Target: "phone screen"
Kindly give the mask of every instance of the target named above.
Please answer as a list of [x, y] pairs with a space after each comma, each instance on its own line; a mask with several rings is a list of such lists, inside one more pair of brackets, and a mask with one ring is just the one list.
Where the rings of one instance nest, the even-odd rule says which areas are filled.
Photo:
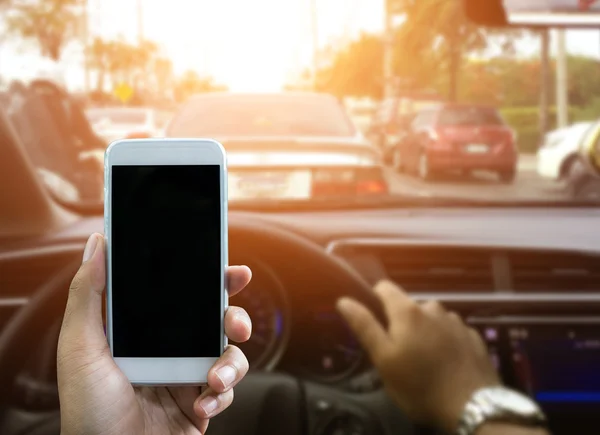
[[221, 324], [222, 320], [221, 295], [222, 290], [221, 241], [220, 167], [216, 165], [132, 166], [114, 165], [112, 169], [111, 184], [111, 237], [113, 352], [115, 357], [168, 358], [219, 357], [222, 351]]

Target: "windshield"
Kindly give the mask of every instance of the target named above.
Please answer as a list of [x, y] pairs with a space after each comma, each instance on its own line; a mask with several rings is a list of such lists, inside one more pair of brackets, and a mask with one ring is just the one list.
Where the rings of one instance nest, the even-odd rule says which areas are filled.
[[487, 108], [471, 107], [455, 107], [453, 108], [446, 108], [441, 111], [439, 117], [438, 124], [442, 126], [452, 126], [463, 125], [468, 126], [473, 125], [477, 126], [498, 125], [504, 125], [503, 121], [496, 110]]
[[[275, 209], [288, 201], [322, 207], [334, 204], [374, 207], [408, 203], [521, 205], [539, 203], [569, 206], [600, 201], [600, 127], [600, 82], [598, 78], [599, 30], [564, 29], [564, 51], [557, 35], [529, 28], [485, 28], [467, 20], [461, 0], [422, 0], [396, 3], [386, 21], [382, 2], [355, 0], [354, 12], [342, 13], [326, 0], [318, 0], [314, 13], [296, 7], [297, 0], [282, 0], [267, 14], [248, 1], [171, 2], [172, 19], [165, 19], [164, 3], [140, 0], [138, 15], [113, 0], [74, 13], [64, 1], [37, 0], [48, 7], [26, 8], [6, 2], [13, 20], [3, 37], [0, 104], [45, 187], [66, 200], [103, 200], [103, 155], [109, 143], [126, 137], [211, 138], [220, 141], [227, 153], [229, 199], [232, 206], [259, 207], [270, 202]], [[72, 29], [49, 39], [30, 30], [49, 22], [62, 23], [57, 29]], [[35, 83], [39, 78], [55, 83], [60, 93]], [[241, 18], [227, 27], [233, 12]], [[197, 28], [192, 39], [184, 29]], [[198, 29], [198, 16], [206, 23]]]
[[144, 124], [147, 120], [148, 115], [145, 111], [123, 110], [92, 109], [91, 109], [86, 112], [86, 115], [92, 124], [103, 122], [114, 124], [126, 125], [135, 124]]
[[168, 135], [182, 137], [231, 136], [311, 136], [348, 137], [354, 134], [352, 126], [344, 111], [343, 107], [335, 98], [327, 96], [295, 96], [277, 95], [273, 96], [263, 95], [252, 96], [238, 95], [216, 97], [197, 97], [185, 104], [168, 128]]

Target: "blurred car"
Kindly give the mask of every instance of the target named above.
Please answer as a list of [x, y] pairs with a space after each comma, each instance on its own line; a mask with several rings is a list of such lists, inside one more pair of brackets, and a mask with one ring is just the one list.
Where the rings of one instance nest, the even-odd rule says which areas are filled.
[[598, 174], [598, 168], [600, 168], [600, 120], [591, 124], [578, 145], [576, 157], [574, 158], [569, 171], [566, 175], [566, 189], [570, 197], [577, 200], [586, 201], [596, 201], [600, 200], [600, 178]]
[[540, 176], [555, 180], [563, 180], [567, 178], [569, 173], [573, 168], [574, 163], [576, 162], [578, 151], [580, 144], [592, 126], [592, 122], [580, 122], [567, 127], [558, 129], [550, 132], [545, 135], [544, 141], [537, 154], [537, 171]]
[[96, 200], [102, 196], [104, 187], [103, 162], [104, 141], [95, 134], [86, 117], [82, 108], [60, 83], [49, 79], [42, 78], [29, 81], [13, 81], [1, 97], [2, 109], [15, 134], [26, 151], [32, 155], [32, 162], [41, 180], [56, 197], [63, 201], [85, 201]]
[[115, 140], [121, 139], [132, 136], [143, 137], [161, 137], [166, 123], [170, 117], [169, 113], [150, 108], [116, 107], [110, 107], [106, 108], [91, 108], [86, 111], [86, 115], [95, 131], [109, 143]]
[[516, 178], [518, 155], [515, 132], [505, 122], [495, 108], [486, 106], [462, 104], [441, 104], [435, 107], [422, 110], [415, 117], [410, 128], [410, 132], [403, 141], [394, 148], [394, 158], [398, 170], [406, 170], [417, 175], [424, 180], [428, 180], [443, 172], [485, 170], [496, 172], [502, 182], [510, 183]]
[[166, 137], [209, 137], [220, 141], [227, 151], [229, 174], [229, 199], [303, 199], [352, 195], [377, 195], [386, 194], [388, 190], [378, 150], [369, 144], [357, 130], [349, 118], [341, 102], [333, 96], [314, 93], [247, 94], [216, 93], [199, 95], [190, 99], [177, 113], [166, 129]]
[[442, 98], [428, 93], [424, 94], [413, 93], [405, 95], [397, 96], [385, 99], [379, 106], [366, 133], [369, 140], [381, 149], [385, 161], [389, 163], [393, 163], [393, 152], [397, 144], [403, 141], [405, 137], [409, 132], [411, 123], [415, 115], [419, 110], [438, 105], [443, 101]]
[[345, 100], [345, 105], [351, 119], [359, 130], [360, 132], [365, 133], [367, 132], [372, 123], [373, 117], [377, 108], [375, 101], [371, 99], [351, 99], [349, 98]]

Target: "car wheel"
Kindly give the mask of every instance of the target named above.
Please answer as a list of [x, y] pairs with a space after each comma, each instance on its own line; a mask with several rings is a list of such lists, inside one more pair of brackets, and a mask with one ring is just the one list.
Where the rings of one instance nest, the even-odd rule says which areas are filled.
[[562, 165], [559, 172], [559, 180], [564, 181], [569, 180], [572, 176], [572, 172], [577, 169], [578, 159], [576, 155], [572, 155], [566, 159]]
[[404, 166], [401, 153], [399, 149], [395, 148], [392, 154], [392, 166], [394, 170], [395, 171], [400, 173], [404, 171]]
[[499, 173], [499, 178], [501, 182], [507, 184], [511, 184], [515, 181], [516, 175], [516, 170], [512, 169], [514, 170], [504, 171]]
[[417, 168], [417, 173], [420, 179], [424, 181], [429, 181], [433, 179], [433, 175], [430, 166], [427, 154], [423, 152], [419, 156]]

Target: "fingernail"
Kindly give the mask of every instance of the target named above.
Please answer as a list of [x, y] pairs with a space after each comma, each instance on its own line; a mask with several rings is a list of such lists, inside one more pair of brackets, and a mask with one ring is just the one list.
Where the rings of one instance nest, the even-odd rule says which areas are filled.
[[237, 314], [236, 317], [236, 319], [243, 323], [248, 329], [251, 333], [252, 329], [252, 324], [250, 319], [248, 315], [244, 314]]
[[92, 256], [94, 252], [98, 242], [98, 238], [96, 234], [92, 234], [88, 240], [85, 247], [83, 257], [83, 261], [84, 263], [89, 260]]
[[211, 415], [217, 408], [218, 407], [218, 403], [216, 399], [212, 396], [207, 396], [200, 400], [199, 405], [207, 416]]
[[231, 366], [224, 366], [219, 369], [216, 372], [217, 377], [221, 380], [223, 387], [226, 388], [234, 382], [237, 374], [235, 369]]

